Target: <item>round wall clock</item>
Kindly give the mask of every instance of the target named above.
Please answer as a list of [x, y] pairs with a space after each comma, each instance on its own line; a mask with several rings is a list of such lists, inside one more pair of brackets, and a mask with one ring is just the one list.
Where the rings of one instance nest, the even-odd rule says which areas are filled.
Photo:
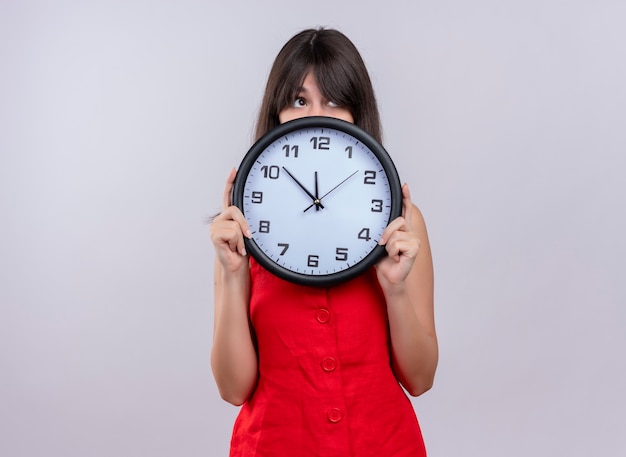
[[257, 141], [246, 154], [238, 170], [233, 187], [232, 201], [243, 213], [251, 229], [252, 237], [245, 240], [247, 250], [262, 266], [277, 276], [292, 282], [314, 286], [330, 286], [350, 279], [372, 266], [387, 251], [377, 243], [389, 222], [400, 215], [402, 210], [401, 186], [397, 171], [387, 152], [373, 137], [353, 124], [338, 119], [326, 117], [307, 117], [287, 122], [271, 130]]

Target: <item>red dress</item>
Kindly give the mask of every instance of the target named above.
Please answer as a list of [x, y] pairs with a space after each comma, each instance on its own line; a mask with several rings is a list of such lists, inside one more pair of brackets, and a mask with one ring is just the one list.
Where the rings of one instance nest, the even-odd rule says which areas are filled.
[[418, 457], [426, 455], [420, 428], [411, 403], [393, 374], [390, 363], [389, 333], [385, 302], [374, 269], [346, 283], [330, 288], [319, 288], [296, 285], [275, 277], [251, 259], [252, 290], [250, 308], [251, 319], [258, 345], [259, 379], [254, 393], [242, 407], [234, 425], [230, 457]]

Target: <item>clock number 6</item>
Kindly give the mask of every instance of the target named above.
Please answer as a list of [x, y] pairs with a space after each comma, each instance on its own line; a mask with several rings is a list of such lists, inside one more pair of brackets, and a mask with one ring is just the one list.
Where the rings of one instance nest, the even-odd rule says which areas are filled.
[[308, 262], [307, 264], [309, 267], [316, 268], [319, 266], [319, 256], [317, 255], [309, 255], [308, 258]]

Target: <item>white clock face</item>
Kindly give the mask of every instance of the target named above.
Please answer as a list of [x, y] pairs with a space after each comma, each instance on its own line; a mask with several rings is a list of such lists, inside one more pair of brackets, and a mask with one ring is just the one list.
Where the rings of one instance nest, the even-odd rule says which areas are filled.
[[[326, 278], [343, 278], [348, 276], [346, 272], [356, 267], [374, 251], [380, 254], [378, 243], [383, 231], [398, 210], [392, 203], [397, 197], [395, 168], [386, 154], [383, 160], [359, 139], [343, 130], [326, 126], [311, 126], [285, 132], [254, 153], [254, 160], [243, 161], [240, 173], [246, 175], [242, 185], [241, 208], [251, 228], [254, 245], [252, 255], [264, 257], [263, 263], [286, 273], [286, 279], [304, 277], [304, 283], [326, 282]], [[387, 175], [391, 163], [392, 179]]]

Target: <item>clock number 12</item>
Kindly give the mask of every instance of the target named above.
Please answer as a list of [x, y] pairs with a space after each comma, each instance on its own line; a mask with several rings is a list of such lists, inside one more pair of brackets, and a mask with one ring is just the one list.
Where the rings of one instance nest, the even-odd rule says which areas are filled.
[[313, 145], [313, 149], [325, 150], [329, 150], [330, 137], [313, 137], [309, 140]]

